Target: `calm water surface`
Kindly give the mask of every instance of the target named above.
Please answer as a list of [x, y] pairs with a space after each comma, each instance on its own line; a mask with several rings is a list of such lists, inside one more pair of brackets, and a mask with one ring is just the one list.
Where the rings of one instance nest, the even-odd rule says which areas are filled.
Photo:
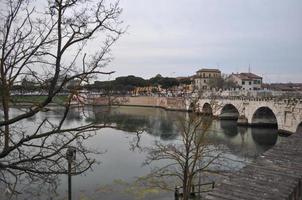
[[[173, 193], [153, 191], [145, 195], [139, 194], [130, 185], [137, 177], [147, 175], [150, 171], [150, 166], [144, 166], [143, 163], [146, 158], [146, 153], [143, 148], [152, 146], [156, 140], [166, 143], [172, 143], [179, 142], [179, 133], [175, 125], [175, 121], [181, 116], [187, 115], [187, 113], [174, 111], [167, 111], [157, 108], [133, 107], [113, 107], [111, 108], [99, 106], [100, 107], [85, 107], [85, 116], [81, 109], [73, 109], [67, 119], [65, 126], [77, 126], [80, 124], [84, 124], [91, 120], [95, 120], [97, 123], [114, 125], [118, 128], [105, 128], [97, 131], [95, 135], [83, 143], [93, 149], [104, 152], [104, 154], [94, 155], [94, 158], [100, 163], [93, 166], [91, 170], [82, 175], [73, 177], [73, 193], [74, 199], [104, 199], [108, 200], [119, 199], [125, 200], [129, 199], [173, 199]], [[236, 121], [224, 120], [213, 120], [207, 134], [208, 139], [215, 144], [219, 144], [224, 146], [225, 155], [233, 160], [239, 160], [243, 162], [229, 163], [230, 169], [237, 170], [277, 143], [281, 141], [282, 137], [278, 136], [276, 129], [268, 128], [257, 128], [237, 127]], [[32, 125], [45, 118], [55, 121], [60, 119], [61, 113], [60, 108], [52, 108], [51, 111], [39, 114], [35, 117], [22, 122], [24, 127], [30, 132]], [[41, 199], [45, 199], [45, 195], [50, 199], [66, 199], [67, 181], [67, 176], [61, 176], [59, 185], [57, 189], [58, 194], [51, 193], [42, 195]], [[139, 138], [137, 135], [138, 131], [142, 132]], [[17, 110], [13, 110], [13, 114], [18, 114]], [[39, 199], [39, 197], [34, 197], [31, 199]], [[26, 198], [20, 196], [19, 199]], [[31, 200], [30, 196], [26, 196]]]

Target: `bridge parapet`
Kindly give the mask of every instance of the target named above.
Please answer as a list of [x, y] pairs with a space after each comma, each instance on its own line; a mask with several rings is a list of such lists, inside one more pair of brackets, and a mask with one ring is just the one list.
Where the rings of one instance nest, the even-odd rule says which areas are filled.
[[[280, 131], [287, 132], [296, 132], [298, 126], [302, 121], [302, 100], [293, 98], [294, 99], [282, 99], [284, 100], [276, 99], [244, 98], [231, 98], [200, 98], [197, 105], [198, 109], [196, 110], [202, 113], [205, 104], [211, 105], [212, 111], [212, 115], [220, 117], [226, 105], [231, 105], [237, 109], [239, 116], [238, 116], [240, 124], [249, 124], [251, 125], [257, 123], [263, 124], [267, 124], [276, 123]], [[268, 116], [266, 117], [261, 115], [266, 112], [262, 111], [259, 115], [259, 108], [263, 110], [264, 107], [267, 111], [271, 111], [273, 116]], [[260, 115], [262, 120], [255, 121], [256, 117], [256, 112], [258, 117]], [[276, 118], [274, 123], [272, 118]]]
[[257, 97], [239, 96], [229, 96], [211, 95], [200, 96], [201, 99], [206, 99], [223, 100], [233, 100], [250, 101], [258, 101], [275, 102], [280, 102], [294, 104], [302, 104], [302, 98], [297, 98], [293, 97], [291, 98], [285, 97], [287, 98], [273, 97]]

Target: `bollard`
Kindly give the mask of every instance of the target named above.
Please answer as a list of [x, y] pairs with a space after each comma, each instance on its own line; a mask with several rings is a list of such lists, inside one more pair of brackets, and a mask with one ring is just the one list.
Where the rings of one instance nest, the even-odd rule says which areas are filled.
[[68, 200], [71, 200], [72, 198], [72, 187], [71, 183], [72, 185], [71, 177], [72, 173], [71, 171], [72, 161], [73, 163], [76, 159], [76, 148], [71, 146], [70, 145], [67, 149], [66, 154], [66, 158], [68, 162]]
[[175, 195], [174, 193], [175, 197], [175, 200], [179, 200], [179, 191], [177, 185], [175, 188]]
[[195, 185], [192, 185], [191, 188], [191, 194], [194, 198], [195, 194]]

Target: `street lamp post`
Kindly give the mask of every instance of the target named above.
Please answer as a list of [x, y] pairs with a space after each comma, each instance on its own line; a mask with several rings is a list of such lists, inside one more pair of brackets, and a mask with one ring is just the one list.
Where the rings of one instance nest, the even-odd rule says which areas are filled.
[[68, 200], [71, 200], [72, 199], [72, 195], [71, 186], [72, 185], [71, 178], [71, 170], [72, 162], [75, 161], [76, 157], [76, 148], [71, 146], [70, 145], [67, 149], [66, 154], [66, 158], [68, 162]]

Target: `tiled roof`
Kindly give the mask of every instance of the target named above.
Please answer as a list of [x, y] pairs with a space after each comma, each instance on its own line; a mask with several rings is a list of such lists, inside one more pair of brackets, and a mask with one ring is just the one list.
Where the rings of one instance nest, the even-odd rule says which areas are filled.
[[259, 76], [252, 73], [242, 73], [238, 74], [232, 74], [234, 75], [241, 79], [246, 80], [257, 79], [261, 79], [263, 78]]
[[218, 69], [210, 69], [204, 68], [197, 71], [198, 72], [215, 72], [220, 73], [222, 72]]

